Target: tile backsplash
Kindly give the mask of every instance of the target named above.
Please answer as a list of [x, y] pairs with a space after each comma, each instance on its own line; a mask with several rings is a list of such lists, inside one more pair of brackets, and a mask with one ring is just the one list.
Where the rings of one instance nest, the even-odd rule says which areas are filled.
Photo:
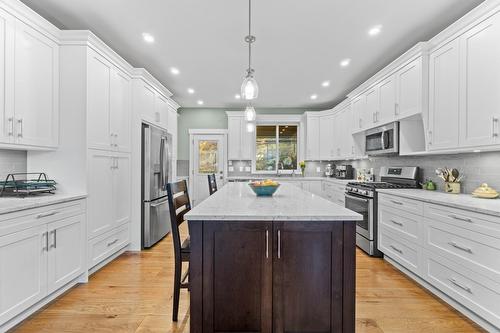
[[11, 150], [0, 150], [0, 180], [5, 180], [6, 176], [10, 173], [21, 173], [26, 172], [27, 168], [27, 151]]

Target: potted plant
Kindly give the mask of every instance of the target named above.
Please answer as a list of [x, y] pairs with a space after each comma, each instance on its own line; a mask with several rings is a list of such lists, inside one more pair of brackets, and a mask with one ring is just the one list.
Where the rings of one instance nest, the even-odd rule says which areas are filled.
[[436, 170], [436, 175], [443, 179], [445, 183], [445, 193], [457, 194], [461, 193], [461, 181], [463, 177], [457, 169], [451, 169], [446, 167], [444, 168], [440, 168]]
[[305, 161], [301, 161], [300, 160], [299, 165], [301, 169], [302, 176], [306, 176], [305, 175], [306, 162]]

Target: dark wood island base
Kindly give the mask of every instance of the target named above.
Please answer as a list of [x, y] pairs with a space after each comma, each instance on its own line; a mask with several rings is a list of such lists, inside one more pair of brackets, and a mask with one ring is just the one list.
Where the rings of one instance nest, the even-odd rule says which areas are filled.
[[355, 331], [355, 221], [217, 221], [213, 220], [205, 221], [189, 220], [191, 240], [190, 281], [190, 333], [241, 332], [283, 333], [287, 332], [306, 333], [351, 333]]

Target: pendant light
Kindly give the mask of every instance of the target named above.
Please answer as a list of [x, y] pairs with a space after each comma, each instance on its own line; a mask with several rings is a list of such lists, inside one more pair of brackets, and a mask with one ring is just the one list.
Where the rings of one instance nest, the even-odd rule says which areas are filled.
[[258, 97], [259, 88], [257, 82], [254, 77], [254, 71], [251, 66], [251, 50], [252, 44], [256, 41], [256, 37], [251, 34], [251, 0], [249, 0], [249, 33], [245, 38], [245, 42], [248, 43], [248, 66], [247, 73], [241, 87], [241, 95], [243, 99], [248, 100], [252, 100]]
[[249, 103], [245, 110], [245, 117], [247, 122], [252, 122], [256, 120], [256, 112], [254, 107], [250, 104]]

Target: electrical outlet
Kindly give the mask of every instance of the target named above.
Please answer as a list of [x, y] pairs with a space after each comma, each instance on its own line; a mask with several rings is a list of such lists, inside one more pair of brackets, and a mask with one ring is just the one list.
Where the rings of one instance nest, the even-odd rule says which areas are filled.
[[245, 172], [250, 172], [251, 170], [252, 169], [248, 166], [245, 167]]
[[239, 169], [240, 172], [243, 172], [244, 168], [243, 166], [240, 166]]
[[316, 167], [316, 172], [319, 173], [321, 172], [321, 167]]
[[233, 166], [229, 166], [228, 171], [230, 172], [234, 172], [234, 167]]
[[232, 166], [233, 165], [233, 161], [231, 160], [229, 160], [228, 163], [229, 166]]

